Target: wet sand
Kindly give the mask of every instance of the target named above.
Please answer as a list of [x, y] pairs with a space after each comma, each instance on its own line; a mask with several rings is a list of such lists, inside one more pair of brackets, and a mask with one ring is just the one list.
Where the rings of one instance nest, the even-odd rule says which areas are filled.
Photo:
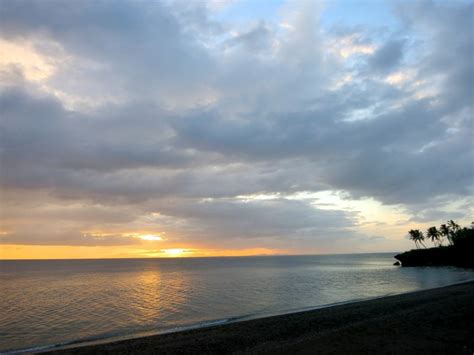
[[388, 354], [474, 354], [474, 281], [464, 284], [359, 302], [316, 310], [271, 317], [206, 328], [139, 338], [97, 345], [58, 350], [54, 353], [103, 353], [124, 354], [149, 353], [172, 354], [234, 353], [341, 354], [383, 353]]

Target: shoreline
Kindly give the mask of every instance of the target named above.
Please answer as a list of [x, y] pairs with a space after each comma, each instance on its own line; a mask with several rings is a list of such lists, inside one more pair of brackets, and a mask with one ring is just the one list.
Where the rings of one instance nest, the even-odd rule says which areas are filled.
[[[397, 318], [397, 314], [403, 311], [404, 305], [416, 308], [423, 308], [428, 313], [421, 318], [433, 317], [435, 309], [427, 309], [430, 304], [446, 311], [452, 309], [454, 314], [459, 313], [459, 309], [463, 308], [464, 325], [474, 318], [474, 281], [470, 280], [442, 287], [384, 296], [313, 307], [273, 314], [252, 315], [220, 320], [212, 320], [194, 325], [159, 332], [153, 331], [88, 341], [79, 341], [71, 343], [14, 351], [10, 353], [32, 352], [53, 353], [73, 353], [106, 352], [122, 353], [137, 352], [147, 353], [158, 350], [166, 353], [211, 352], [268, 352], [275, 352], [289, 346], [288, 351], [294, 351], [295, 344], [301, 345], [307, 337], [319, 337], [340, 331], [340, 327], [354, 327], [358, 323], [370, 322], [372, 313], [378, 312], [389, 318]], [[467, 304], [454, 299], [453, 294], [459, 296], [459, 292], [464, 292]], [[470, 343], [466, 336], [466, 345], [462, 345], [460, 349], [474, 349], [474, 339]], [[321, 347], [321, 352], [332, 352], [331, 348]], [[436, 319], [441, 323], [449, 317], [449, 311], [443, 319]], [[438, 339], [433, 350], [441, 348]], [[301, 329], [297, 335], [293, 333], [292, 328]], [[347, 317], [351, 316], [356, 318], [347, 323]], [[440, 303], [442, 299], [444, 305], [435, 305], [430, 303]], [[398, 329], [394, 327], [400, 335], [404, 329]], [[474, 333], [474, 324], [468, 329]], [[428, 345], [425, 340], [423, 350]], [[408, 351], [403, 346], [400, 351]], [[314, 328], [308, 322], [316, 324]], [[377, 348], [377, 352], [386, 350]], [[414, 349], [418, 347], [415, 340]], [[362, 353], [368, 349], [361, 348]], [[354, 352], [352, 348], [345, 349]], [[452, 326], [450, 330], [457, 329]], [[339, 348], [344, 341], [339, 343]], [[317, 340], [314, 346], [318, 346]], [[399, 350], [399, 346], [393, 350]], [[341, 323], [341, 319], [346, 319]]]
[[[311, 306], [278, 312], [265, 312], [239, 316], [234, 316], [227, 318], [206, 320], [201, 322], [163, 330], [151, 330], [128, 334], [109, 336], [103, 337], [99, 336], [86, 339], [78, 339], [55, 344], [45, 345], [41, 345], [29, 348], [16, 349], [0, 352], [0, 355], [13, 354], [46, 353], [53, 351], [59, 351], [84, 347], [100, 345], [105, 345], [118, 342], [163, 335], [210, 328], [217, 327], [243, 322], [269, 318], [302, 313], [315, 311], [317, 310], [373, 300], [399, 295], [419, 292], [425, 290], [418, 290], [398, 294], [397, 293], [371, 297], [361, 298], [315, 306]], [[465, 283], [474, 282], [474, 278], [449, 285], [437, 287], [432, 289], [442, 288]]]

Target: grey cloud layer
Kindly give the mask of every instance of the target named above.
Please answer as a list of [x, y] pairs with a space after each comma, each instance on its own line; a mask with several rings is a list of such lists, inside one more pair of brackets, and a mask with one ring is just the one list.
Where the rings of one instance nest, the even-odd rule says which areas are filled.
[[[304, 9], [292, 20], [293, 29], [283, 34], [272, 23], [258, 22], [232, 36], [230, 26], [211, 20], [204, 5], [187, 6], [154, 2], [73, 2], [1, 1], [0, 35], [9, 40], [30, 39], [43, 55], [54, 55], [44, 43], [54, 41], [78, 64], [57, 73], [46, 83], [68, 95], [88, 98], [118, 96], [91, 110], [69, 109], [62, 102], [22, 79], [3, 85], [0, 93], [2, 189], [46, 190], [58, 199], [102, 204], [111, 209], [134, 204], [133, 218], [156, 211], [177, 221], [169, 230], [193, 238], [238, 238], [244, 236], [286, 237], [313, 236], [316, 244], [325, 235], [349, 236], [348, 229], [357, 222], [344, 212], [317, 210], [307, 203], [278, 199], [272, 201], [245, 203], [231, 199], [236, 196], [263, 193], [289, 194], [300, 191], [345, 190], [354, 198], [369, 196], [385, 203], [413, 206], [443, 195], [462, 197], [473, 193], [474, 160], [472, 107], [474, 82], [472, 26], [473, 4], [458, 2], [449, 5], [430, 3], [403, 4], [395, 8], [403, 26], [383, 40], [373, 54], [360, 55], [347, 64], [328, 48], [332, 39], [358, 33], [359, 29], [320, 32], [316, 9]], [[84, 236], [68, 231], [49, 238], [39, 232], [35, 243], [61, 243], [61, 239], [78, 240]], [[384, 76], [408, 70], [414, 76], [396, 87], [383, 81]], [[412, 84], [423, 80], [430, 89], [439, 85], [436, 95], [423, 97]], [[31, 244], [31, 235], [17, 233], [17, 241]], [[351, 74], [351, 82], [337, 83], [345, 74]]]

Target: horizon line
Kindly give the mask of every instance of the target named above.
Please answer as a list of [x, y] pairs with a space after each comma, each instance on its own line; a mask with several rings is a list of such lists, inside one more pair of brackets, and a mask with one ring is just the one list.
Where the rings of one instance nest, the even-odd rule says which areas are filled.
[[162, 257], [114, 257], [92, 258], [61, 258], [39, 259], [1, 259], [0, 257], [0, 262], [7, 261], [51, 261], [55, 260], [59, 261], [78, 260], [143, 260], [158, 259], [162, 260], [171, 259], [192, 259], [225, 258], [240, 258], [263, 257], [273, 257], [296, 256], [324, 256], [347, 255], [379, 254], [401, 253], [401, 251], [380, 251], [378, 252], [365, 252], [343, 253], [314, 254], [270, 254], [248, 255], [234, 255], [224, 256], [220, 255], [212, 256], [184, 256]]

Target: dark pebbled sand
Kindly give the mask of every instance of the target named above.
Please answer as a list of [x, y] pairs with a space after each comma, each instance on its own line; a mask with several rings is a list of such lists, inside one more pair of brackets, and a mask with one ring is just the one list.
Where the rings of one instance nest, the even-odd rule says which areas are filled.
[[152, 353], [167, 354], [239, 353], [304, 354], [415, 354], [474, 354], [474, 281], [463, 284], [338, 306], [323, 309], [230, 324], [169, 334], [151, 336], [97, 345], [53, 351], [64, 354], [99, 353], [122, 354]]

